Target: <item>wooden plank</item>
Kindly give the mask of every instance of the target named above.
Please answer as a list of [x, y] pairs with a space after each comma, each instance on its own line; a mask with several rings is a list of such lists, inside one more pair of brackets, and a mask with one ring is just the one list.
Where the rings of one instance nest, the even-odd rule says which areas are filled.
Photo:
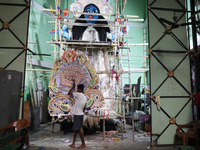
[[30, 125], [30, 102], [28, 101], [24, 101], [23, 115], [23, 119], [27, 120], [29, 123]]

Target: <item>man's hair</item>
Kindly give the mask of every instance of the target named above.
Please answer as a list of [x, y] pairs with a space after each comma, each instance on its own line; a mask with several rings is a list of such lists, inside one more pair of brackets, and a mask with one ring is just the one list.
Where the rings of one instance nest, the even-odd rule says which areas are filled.
[[84, 85], [83, 84], [79, 84], [77, 87], [77, 88], [82, 90], [83, 92], [84, 90]]

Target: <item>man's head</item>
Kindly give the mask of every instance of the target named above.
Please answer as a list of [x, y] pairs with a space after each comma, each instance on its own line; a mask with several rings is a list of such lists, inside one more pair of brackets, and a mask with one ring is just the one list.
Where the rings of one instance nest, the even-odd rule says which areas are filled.
[[83, 84], [79, 84], [78, 86], [77, 84], [77, 92], [83, 92], [84, 90], [84, 85]]

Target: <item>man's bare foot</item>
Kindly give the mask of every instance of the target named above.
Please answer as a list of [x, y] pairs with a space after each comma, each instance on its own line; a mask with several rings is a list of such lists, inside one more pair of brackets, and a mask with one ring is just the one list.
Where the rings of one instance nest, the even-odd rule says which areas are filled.
[[86, 148], [86, 145], [80, 145], [80, 146], [76, 148], [78, 149], [82, 149]]
[[75, 144], [70, 144], [69, 147], [75, 148]]

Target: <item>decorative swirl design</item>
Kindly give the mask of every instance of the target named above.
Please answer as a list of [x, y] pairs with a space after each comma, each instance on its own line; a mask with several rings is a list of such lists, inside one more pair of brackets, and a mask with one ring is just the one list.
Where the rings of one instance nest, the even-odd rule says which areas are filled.
[[88, 111], [92, 109], [97, 109], [101, 108], [104, 104], [104, 100], [103, 95], [100, 90], [94, 89], [98, 81], [98, 78], [94, 69], [85, 55], [78, 55], [73, 51], [69, 49], [67, 49], [63, 54], [62, 58], [55, 59], [52, 69], [49, 85], [50, 95], [51, 99], [50, 99], [48, 108], [51, 116], [64, 116], [69, 115], [71, 108], [74, 104], [75, 100], [67, 95], [69, 91], [72, 88], [74, 80], [76, 85], [80, 84], [84, 84], [85, 88], [86, 88], [85, 93], [85, 94], [88, 99], [86, 103], [87, 108], [87, 112]]
[[[101, 14], [105, 14], [109, 15], [113, 13], [113, 8], [109, 5], [108, 1], [109, 3], [109, 0], [76, 0], [75, 2], [71, 4], [70, 9], [71, 11], [76, 12], [83, 12], [84, 8], [89, 4], [95, 4], [99, 9]], [[80, 17], [80, 14], [74, 14], [75, 17]], [[105, 16], [103, 17], [107, 19], [108, 17], [109, 16]]]
[[75, 102], [74, 99], [67, 95], [61, 94], [58, 95], [53, 97], [52, 97], [48, 104], [48, 106], [49, 112], [51, 116], [68, 115], [69, 111], [70, 111], [72, 106], [73, 106]]

